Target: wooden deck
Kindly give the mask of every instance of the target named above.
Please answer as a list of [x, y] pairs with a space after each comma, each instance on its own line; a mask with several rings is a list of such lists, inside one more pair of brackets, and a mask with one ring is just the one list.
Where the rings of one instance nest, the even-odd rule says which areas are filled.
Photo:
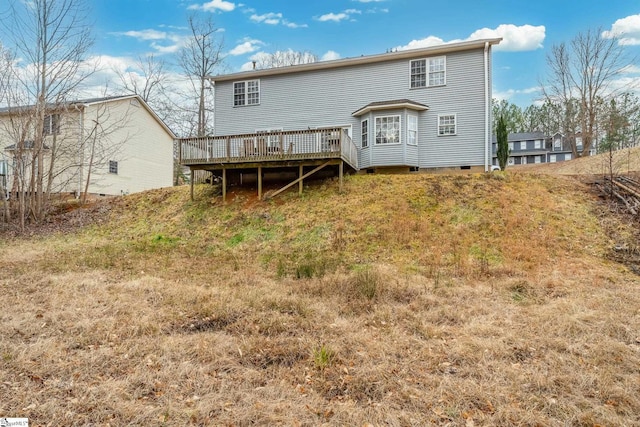
[[191, 171], [198, 170], [221, 171], [223, 179], [223, 197], [226, 193], [226, 171], [241, 169], [248, 170], [255, 169], [258, 176], [258, 196], [262, 198], [262, 168], [298, 168], [300, 172], [298, 179], [284, 188], [299, 182], [302, 189], [302, 180], [311, 174], [302, 175], [304, 166], [317, 166], [314, 172], [328, 165], [339, 165], [341, 179], [344, 162], [353, 169], [358, 170], [357, 148], [345, 130], [341, 128], [323, 128], [294, 131], [283, 131], [236, 135], [176, 139], [180, 164], [189, 167]]
[[341, 159], [354, 169], [358, 169], [357, 158], [357, 148], [344, 129], [338, 128], [289, 131], [236, 135], [178, 139], [180, 164], [199, 169], [230, 167], [251, 164], [261, 164], [265, 166], [274, 162], [292, 162], [310, 160]]

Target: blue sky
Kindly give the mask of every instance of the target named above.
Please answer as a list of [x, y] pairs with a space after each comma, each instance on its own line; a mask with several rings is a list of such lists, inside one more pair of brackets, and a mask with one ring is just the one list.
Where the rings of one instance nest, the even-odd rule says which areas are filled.
[[[283, 50], [309, 51], [325, 59], [342, 58], [381, 53], [393, 48], [402, 49], [471, 38], [503, 37], [504, 41], [494, 50], [493, 95], [525, 107], [538, 97], [539, 80], [545, 76], [545, 56], [552, 45], [569, 41], [580, 31], [598, 28], [624, 35], [626, 48], [633, 55], [640, 53], [640, 0], [537, 0], [533, 1], [483, 0], [434, 1], [418, 0], [247, 0], [242, 2], [230, 0], [92, 0], [95, 42], [93, 54], [103, 57], [103, 62], [125, 67], [137, 56], [153, 53], [170, 61], [185, 38], [187, 16], [191, 13], [211, 15], [224, 40], [226, 72], [245, 70], [257, 55]], [[640, 73], [630, 73], [627, 78], [640, 80]]]

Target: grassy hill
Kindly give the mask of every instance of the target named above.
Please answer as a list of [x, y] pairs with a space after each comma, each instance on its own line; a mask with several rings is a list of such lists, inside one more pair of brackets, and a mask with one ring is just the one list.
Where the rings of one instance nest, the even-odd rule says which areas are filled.
[[347, 178], [343, 195], [333, 181], [314, 184], [300, 197], [293, 192], [262, 203], [249, 191], [235, 191], [225, 205], [205, 186], [197, 188], [196, 201], [189, 201], [188, 188], [175, 188], [122, 197], [98, 208], [100, 223], [69, 232], [0, 240], [0, 365], [0, 415], [29, 418], [32, 425], [456, 425], [632, 425], [640, 423], [640, 280], [627, 267], [612, 260], [615, 250], [637, 253], [637, 233], [629, 223], [608, 215], [596, 197], [577, 181], [544, 175], [510, 173], [489, 175], [358, 175]]

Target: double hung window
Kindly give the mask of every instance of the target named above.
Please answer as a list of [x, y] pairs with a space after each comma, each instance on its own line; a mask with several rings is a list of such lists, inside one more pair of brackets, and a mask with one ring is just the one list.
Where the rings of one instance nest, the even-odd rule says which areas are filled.
[[259, 80], [250, 80], [248, 81], [234, 82], [234, 106], [239, 106], [256, 105], [260, 104], [260, 84]]

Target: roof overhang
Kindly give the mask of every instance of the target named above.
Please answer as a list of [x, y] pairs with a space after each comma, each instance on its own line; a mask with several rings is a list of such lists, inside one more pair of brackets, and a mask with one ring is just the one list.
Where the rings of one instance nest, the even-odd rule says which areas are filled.
[[388, 110], [395, 109], [410, 109], [416, 111], [425, 111], [429, 109], [429, 107], [425, 105], [411, 100], [404, 99], [402, 100], [398, 100], [378, 102], [374, 102], [367, 105], [363, 107], [352, 113], [352, 116], [355, 117], [361, 116], [368, 113], [372, 111]]
[[312, 63], [272, 68], [261, 70], [255, 70], [208, 77], [213, 83], [234, 80], [254, 79], [269, 76], [301, 72], [312, 71], [383, 62], [401, 59], [407, 59], [444, 54], [462, 51], [484, 48], [486, 44], [493, 45], [499, 44], [503, 38], [490, 38], [477, 40], [449, 43], [424, 48], [412, 49], [391, 52], [380, 54], [333, 60], [327, 61], [320, 61]]

